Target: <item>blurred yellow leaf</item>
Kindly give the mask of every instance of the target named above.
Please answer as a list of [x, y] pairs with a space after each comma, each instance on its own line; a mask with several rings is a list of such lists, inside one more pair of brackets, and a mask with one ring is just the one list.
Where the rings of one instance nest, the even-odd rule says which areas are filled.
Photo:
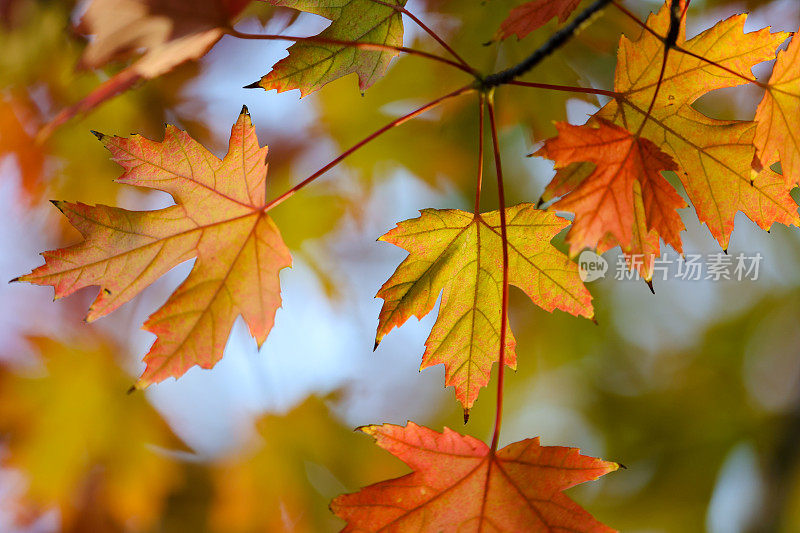
[[45, 338], [30, 339], [42, 354], [42, 370], [34, 374], [23, 374], [4, 369], [0, 370], [0, 434], [8, 451], [7, 464], [23, 472], [28, 480], [27, 499], [42, 510], [54, 506], [59, 510], [65, 530], [87, 517], [85, 512], [105, 516], [104, 521], [136, 531], [146, 530], [160, 515], [167, 496], [181, 481], [180, 468], [157, 448], [177, 448], [182, 444], [142, 395], [125, 395], [132, 379], [120, 370], [114, 360], [114, 347], [96, 337], [73, 347]]
[[381, 455], [369, 441], [341, 424], [327, 408], [326, 401], [318, 397], [310, 397], [286, 415], [266, 415], [256, 423], [260, 440], [248, 450], [221, 460], [215, 471], [216, 500], [212, 508], [211, 522], [213, 530], [220, 533], [285, 532], [306, 532], [335, 531], [341, 523], [328, 510], [328, 501], [343, 490], [359, 487], [383, 473], [395, 475], [401, 471], [399, 464]]

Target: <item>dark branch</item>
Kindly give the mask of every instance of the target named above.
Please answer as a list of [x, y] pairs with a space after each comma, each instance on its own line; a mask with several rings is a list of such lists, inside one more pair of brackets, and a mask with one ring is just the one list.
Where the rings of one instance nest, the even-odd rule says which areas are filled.
[[574, 36], [585, 22], [612, 1], [610, 0], [597, 0], [583, 11], [566, 26], [554, 34], [538, 49], [517, 65], [486, 77], [483, 81], [483, 87], [487, 89], [505, 84], [523, 75], [563, 45]]

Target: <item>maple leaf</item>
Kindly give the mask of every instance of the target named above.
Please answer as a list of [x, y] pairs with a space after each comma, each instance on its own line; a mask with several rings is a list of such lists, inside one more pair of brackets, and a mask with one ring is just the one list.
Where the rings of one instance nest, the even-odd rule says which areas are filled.
[[220, 358], [234, 321], [241, 314], [259, 345], [265, 341], [281, 303], [278, 271], [291, 265], [291, 257], [273, 220], [265, 213], [266, 147], [260, 149], [248, 111], [245, 107], [232, 129], [228, 154], [221, 161], [185, 133], [169, 125], [162, 143], [135, 136], [128, 139], [97, 134], [125, 171], [117, 182], [165, 191], [173, 196], [177, 204], [157, 211], [138, 212], [100, 205], [94, 207], [79, 203], [54, 202], [86, 240], [71, 247], [44, 253], [45, 264], [17, 280], [54, 287], [57, 299], [89, 285], [102, 287], [85, 320], [92, 321], [114, 311], [174, 266], [193, 257], [198, 257], [190, 275], [143, 327], [158, 337], [144, 359], [148, 365], [135, 387], [140, 388], [184, 373], [195, 364], [210, 369]]
[[[607, 232], [597, 244], [597, 253], [601, 254], [619, 245], [628, 261], [629, 268], [638, 270], [641, 276], [648, 282], [652, 280], [656, 258], [660, 255], [659, 233], [654, 230], [648, 230], [642, 197], [642, 188], [638, 180], [632, 183], [633, 207], [632, 241], [627, 245], [621, 245], [611, 233]], [[589, 176], [594, 172], [596, 166], [591, 163], [572, 163], [557, 169], [556, 174], [546, 187], [539, 203], [545, 203], [568, 194], [577, 187]], [[569, 233], [566, 240], [570, 240]]]
[[79, 29], [83, 32], [94, 36], [85, 49], [81, 62], [83, 67], [94, 68], [102, 66], [110, 61], [124, 59], [133, 52], [143, 48], [144, 54], [132, 65], [135, 72], [145, 78], [150, 79], [163, 74], [183, 62], [201, 57], [224, 35], [225, 29], [251, 0], [203, 0], [199, 1], [179, 0], [160, 1], [152, 0], [93, 0], [80, 21]]
[[572, 12], [577, 8], [581, 0], [533, 0], [513, 8], [507, 18], [502, 22], [495, 38], [504, 39], [516, 34], [518, 39], [522, 39], [545, 24], [554, 17], [558, 17], [560, 23], [565, 22]]
[[797, 129], [800, 122], [800, 41], [795, 34], [786, 50], [779, 53], [763, 98], [757, 109], [755, 119], [757, 126], [754, 141], [761, 162], [766, 166], [780, 159], [782, 172], [787, 188], [800, 184], [800, 134]]
[[[248, 87], [262, 87], [267, 90], [274, 89], [280, 92], [299, 88], [302, 97], [319, 89], [326, 84], [348, 74], [357, 73], [359, 80], [359, 88], [362, 93], [383, 75], [392, 59], [399, 52], [388, 50], [366, 50], [344, 45], [315, 42], [297, 42], [288, 49], [290, 55], [274, 65], [271, 71], [260, 80]], [[322, 16], [333, 22], [317, 36], [323, 39], [387, 45], [401, 47], [403, 43], [402, 14], [391, 6], [403, 7], [407, 0], [388, 0], [384, 3], [371, 0], [262, 0], [272, 5], [292, 8]]]
[[[609, 233], [623, 249], [632, 249], [637, 210], [644, 212], [647, 230], [654, 229], [678, 251], [682, 251], [679, 233], [684, 227], [676, 209], [686, 207], [685, 202], [661, 175], [661, 171], [678, 170], [674, 161], [650, 141], [632, 134], [625, 129], [601, 119], [595, 123], [578, 126], [562, 123], [557, 124], [558, 136], [548, 140], [537, 154], [554, 160], [556, 169], [584, 161], [594, 163], [595, 169], [579, 181], [573, 171], [566, 180], [562, 177], [554, 188], [569, 188], [568, 194], [550, 208], [574, 212], [576, 217], [567, 238], [571, 246], [571, 253], [575, 254], [585, 247], [595, 248]], [[634, 183], [639, 186], [638, 194], [634, 194]]]
[[[550, 202], [568, 194], [577, 187], [593, 172], [594, 168], [593, 164], [583, 163], [572, 163], [570, 164], [556, 168], [556, 174], [546, 186], [539, 200], [540, 205]], [[527, 156], [534, 157], [540, 155], [535, 152]]]
[[[797, 207], [786, 190], [783, 178], [767, 168], [755, 174], [750, 168], [755, 155], [754, 139], [756, 124], [750, 121], [715, 120], [704, 115], [691, 106], [696, 99], [713, 90], [747, 83], [745, 79], [695, 57], [673, 50], [668, 56], [662, 82], [649, 117], [640, 134], [674, 159], [679, 168], [678, 175], [701, 221], [706, 224], [723, 249], [727, 249], [736, 213], [740, 210], [761, 227], [768, 230], [776, 221], [788, 225], [798, 224]], [[614, 87], [623, 97], [611, 101], [595, 115], [620, 125], [631, 131], [638, 131], [651, 104], [660, 74], [664, 52], [662, 40], [644, 31], [636, 42], [621, 37]], [[787, 38], [785, 32], [770, 33], [768, 28], [746, 34], [742, 31], [747, 15], [735, 15], [689, 40], [685, 40], [685, 22], [681, 23], [676, 45], [746, 77], [754, 64], [773, 59], [776, 47]], [[648, 19], [648, 24], [658, 35], [666, 35], [669, 28], [669, 1], [660, 12]]]
[[375, 438], [377, 444], [405, 462], [414, 471], [402, 477], [369, 486], [356, 493], [339, 496], [331, 504], [332, 511], [348, 522], [343, 531], [364, 531], [477, 532], [486, 528], [493, 531], [542, 531], [613, 532], [561, 492], [569, 487], [594, 479], [618, 469], [619, 464], [581, 455], [576, 448], [541, 446], [537, 437], [510, 444], [493, 454], [485, 443], [445, 428], [442, 434], [409, 421], [406, 427], [387, 424], [360, 428], [365, 433]]
[[166, 73], [182, 63], [202, 57], [225, 33], [234, 20], [251, 0], [92, 0], [78, 26], [78, 31], [92, 36], [78, 65], [83, 68], [98, 68], [112, 61], [125, 60], [141, 49], [143, 54], [129, 66], [105, 81], [79, 102], [62, 110], [43, 130], [42, 137], [48, 137], [53, 130], [77, 114], [87, 112], [110, 98], [129, 89], [142, 79], [153, 79]]
[[[442, 290], [443, 294], [438, 317], [427, 340], [421, 368], [443, 363], [445, 367], [445, 384], [455, 388], [456, 396], [467, 411], [473, 405], [480, 389], [488, 383], [492, 366], [499, 356], [502, 289], [502, 247], [499, 210], [476, 215], [462, 211], [425, 209], [418, 218], [402, 222], [380, 239], [405, 249], [410, 253], [376, 295], [385, 301], [380, 312], [375, 347], [387, 333], [413, 316], [420, 318], [430, 312]], [[549, 311], [559, 309], [592, 319], [591, 296], [580, 280], [576, 264], [549, 243], [569, 222], [555, 215], [538, 210], [531, 204], [521, 204], [506, 209], [509, 257], [509, 283], [522, 289], [535, 304]], [[515, 340], [507, 323], [505, 363], [512, 368], [516, 366]]]
[[626, 245], [622, 244], [612, 235], [608, 233], [598, 244], [596, 252], [601, 254], [619, 245], [623, 252], [629, 269], [638, 271], [640, 275], [648, 284], [654, 293], [652, 282], [655, 264], [655, 258], [660, 256], [660, 244], [658, 232], [654, 229], [648, 229], [647, 225], [641, 186], [637, 181], [633, 185], [634, 208], [633, 215], [632, 238], [631, 243]]

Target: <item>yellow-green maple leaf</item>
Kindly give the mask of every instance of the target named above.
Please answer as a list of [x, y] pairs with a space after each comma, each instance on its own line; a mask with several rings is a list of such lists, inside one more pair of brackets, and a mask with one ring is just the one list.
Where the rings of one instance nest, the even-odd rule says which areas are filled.
[[[340, 44], [310, 41], [294, 43], [289, 49], [289, 56], [276, 63], [270, 72], [252, 86], [260, 86], [267, 90], [275, 89], [279, 92], [298, 88], [304, 96], [319, 89], [326, 84], [348, 74], [355, 73], [359, 76], [359, 87], [362, 93], [383, 75], [392, 59], [398, 52], [390, 50], [366, 50]], [[292, 8], [324, 17], [332, 21], [330, 26], [317, 36], [322, 39], [386, 45], [398, 47], [403, 46], [403, 26], [401, 13], [391, 6], [403, 7], [407, 0], [388, 0], [384, 2], [375, 2], [371, 0], [263, 0], [272, 5]]]
[[[376, 295], [385, 300], [379, 316], [376, 346], [391, 329], [402, 324], [413, 315], [420, 318], [430, 312], [443, 290], [443, 295], [438, 317], [427, 340], [421, 368], [443, 363], [445, 367], [445, 384], [455, 387], [456, 397], [467, 410], [472, 406], [481, 388], [488, 383], [492, 366], [499, 358], [502, 293], [502, 247], [499, 210], [478, 215], [462, 211], [425, 209], [419, 218], [404, 221], [380, 239], [406, 249], [410, 253]], [[538, 210], [531, 204], [522, 204], [506, 209], [509, 258], [509, 283], [520, 288], [539, 306], [549, 311], [558, 309], [589, 318], [593, 317], [590, 294], [580, 280], [576, 264], [550, 244], [553, 237], [567, 225], [567, 221], [551, 213]], [[515, 340], [507, 324], [505, 363], [512, 368], [516, 366]]]

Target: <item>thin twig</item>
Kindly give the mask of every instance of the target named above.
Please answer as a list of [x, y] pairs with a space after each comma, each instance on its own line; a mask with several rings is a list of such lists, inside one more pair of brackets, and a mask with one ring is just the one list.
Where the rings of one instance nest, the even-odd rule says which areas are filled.
[[374, 2], [394, 9], [406, 16], [410, 19], [435, 40], [444, 49], [451, 55], [463, 66], [473, 73], [477, 72], [449, 45], [434, 31], [413, 14], [402, 6], [390, 4], [381, 0], [371, 0]]
[[570, 40], [589, 19], [608, 4], [612, 0], [597, 0], [579, 14], [566, 26], [552, 35], [544, 44], [525, 59], [516, 65], [504, 70], [486, 77], [483, 83], [484, 87], [489, 88], [505, 84], [523, 75]]
[[652, 99], [643, 120], [638, 129], [635, 136], [639, 137], [651, 115], [653, 109], [663, 82], [670, 48], [665, 46], [663, 55], [661, 68]]
[[[670, 7], [670, 21], [667, 35], [663, 42], [664, 48], [662, 63], [653, 96], [645, 116], [636, 133], [636, 137], [639, 137], [652, 113], [660, 90], [662, 86], [669, 57], [670, 50], [676, 47], [678, 38], [680, 33], [681, 21], [686, 13], [686, 9], [680, 11], [680, 3], [673, 2]], [[651, 281], [650, 284], [650, 290], [654, 292]]]
[[476, 185], [476, 191], [474, 213], [476, 216], [480, 214], [480, 200], [481, 196], [484, 167], [484, 132], [485, 110], [485, 94], [481, 92], [479, 100], [479, 132], [478, 155], [478, 169]]
[[663, 41], [665, 38], [657, 33], [644, 22], [640, 20], [638, 16], [633, 13], [626, 8], [616, 0], [612, 0], [612, 4], [620, 11], [642, 28], [660, 40]]
[[[746, 75], [737, 72], [712, 60], [695, 53], [684, 48], [676, 43], [673, 43], [670, 48], [721, 69], [748, 82], [763, 88], [766, 88], [768, 85]], [[623, 6], [616, 0], [612, 0], [612, 4], [623, 13], [645, 30], [662, 42], [667, 42], [667, 37], [660, 35], [645, 23], [641, 21], [638, 17]], [[685, 8], [681, 14], [681, 18], [687, 13]], [[688, 4], [684, 7], [688, 8]]]
[[487, 100], [492, 138], [498, 190], [498, 203], [500, 218], [503, 262], [502, 261], [502, 297], [500, 335], [500, 349], [498, 363], [497, 395], [495, 421], [491, 446], [492, 453], [496, 452], [498, 445], [502, 419], [506, 343], [508, 306], [508, 289], [509, 265], [507, 228], [503, 177], [493, 99], [493, 95], [490, 93]]
[[616, 99], [622, 97], [622, 94], [612, 91], [600, 89], [588, 88], [571, 86], [557, 85], [542, 83], [511, 80], [506, 84], [511, 85], [544, 89], [569, 92], [593, 94], [607, 96]]
[[[652, 113], [660, 90], [662, 86], [669, 57], [670, 50], [676, 47], [679, 35], [682, 18], [686, 11], [679, 12], [680, 4], [674, 1], [670, 7], [670, 19], [667, 37], [663, 40], [664, 48], [661, 67], [653, 95], [645, 116], [636, 133], [636, 137], [639, 137]], [[650, 283], [650, 290], [653, 291], [652, 283]]]
[[457, 90], [440, 97], [405, 115], [394, 120], [357, 143], [313, 174], [264, 206], [263, 211], [266, 212], [280, 204], [297, 192], [324, 174], [354, 152], [387, 131], [404, 123], [436, 107], [447, 100], [468, 92], [474, 90], [473, 85], [467, 85]]

